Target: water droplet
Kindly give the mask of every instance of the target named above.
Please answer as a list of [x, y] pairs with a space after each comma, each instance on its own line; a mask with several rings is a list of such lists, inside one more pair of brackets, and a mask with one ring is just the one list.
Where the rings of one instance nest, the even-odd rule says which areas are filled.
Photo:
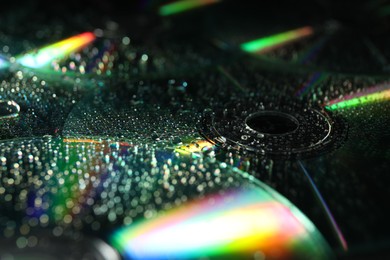
[[0, 100], [0, 119], [13, 118], [18, 116], [20, 111], [20, 106], [15, 102], [14, 101]]

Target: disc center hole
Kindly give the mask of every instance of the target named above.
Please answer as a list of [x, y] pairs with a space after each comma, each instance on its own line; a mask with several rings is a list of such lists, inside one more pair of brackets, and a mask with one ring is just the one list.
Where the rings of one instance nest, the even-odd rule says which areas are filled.
[[253, 130], [263, 134], [276, 135], [285, 134], [293, 132], [297, 130], [299, 126], [299, 123], [297, 119], [291, 115], [286, 113], [275, 111], [260, 111], [262, 112], [257, 112], [248, 116], [245, 122], [247, 126]]

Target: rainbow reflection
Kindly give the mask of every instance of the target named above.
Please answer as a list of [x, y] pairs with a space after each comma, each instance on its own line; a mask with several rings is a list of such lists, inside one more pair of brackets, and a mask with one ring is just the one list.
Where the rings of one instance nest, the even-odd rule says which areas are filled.
[[280, 202], [264, 189], [253, 188], [246, 190], [237, 190], [221, 195], [212, 195], [203, 199], [195, 201], [170, 211], [156, 218], [142, 221], [121, 229], [111, 236], [112, 243], [122, 254], [125, 258], [134, 259], [192, 259], [206, 257], [241, 257], [253, 259], [257, 254], [268, 259], [285, 259], [289, 258], [306, 259], [320, 259], [330, 257], [327, 245], [320, 234], [309, 220], [290, 204]]
[[307, 94], [309, 90], [320, 83], [327, 78], [327, 75], [321, 72], [314, 72], [313, 74], [309, 75], [308, 79], [301, 85], [299, 87], [295, 92], [295, 96], [300, 97]]
[[[118, 158], [112, 155], [113, 150], [119, 151], [119, 155], [126, 151], [131, 144], [124, 142], [119, 142], [104, 140], [98, 137], [94, 138], [69, 137], [53, 141], [52, 145], [59, 148], [60, 153], [67, 155], [64, 158], [56, 161], [56, 169], [49, 174], [51, 181], [46, 182], [48, 190], [62, 188], [57, 192], [48, 192], [43, 196], [35, 191], [28, 192], [28, 200], [27, 204], [29, 208], [28, 216], [32, 218], [39, 218], [43, 216], [47, 216], [55, 223], [69, 224], [73, 218], [80, 214], [85, 207], [88, 207], [85, 200], [96, 197], [96, 190], [101, 188], [102, 183], [102, 179], [106, 178], [106, 166], [107, 162], [105, 158], [111, 162], [115, 163]], [[93, 149], [95, 153], [89, 156], [85, 155], [85, 151]], [[47, 203], [50, 207], [42, 207], [43, 203]], [[36, 205], [36, 200], [43, 202]], [[86, 157], [80, 158], [83, 153]]]
[[167, 16], [180, 13], [194, 9], [200, 7], [220, 2], [220, 0], [182, 0], [162, 5], [159, 9], [159, 14], [162, 16]]
[[386, 82], [370, 88], [362, 92], [351, 95], [347, 95], [340, 99], [335, 99], [328, 102], [325, 107], [330, 110], [336, 110], [340, 109], [353, 107], [370, 103], [374, 103], [382, 101], [390, 100], [390, 83]]
[[254, 40], [248, 42], [242, 43], [240, 47], [244, 51], [252, 53], [264, 53], [286, 44], [303, 38], [312, 35], [314, 32], [313, 28], [309, 26], [305, 26], [300, 28], [280, 33], [265, 37]]
[[55, 60], [62, 59], [71, 53], [81, 48], [95, 40], [95, 35], [90, 32], [85, 32], [58, 42], [28, 53], [21, 56], [17, 57], [16, 61], [20, 64], [27, 67], [32, 68], [41, 68], [51, 64]]
[[177, 152], [182, 155], [191, 155], [200, 154], [204, 151], [206, 150], [213, 149], [214, 145], [210, 142], [206, 140], [202, 139], [197, 140], [195, 139], [189, 139], [191, 140], [187, 141], [183, 144], [179, 145], [175, 147], [174, 151]]
[[104, 142], [102, 140], [98, 140], [86, 138], [64, 138], [63, 141], [65, 143], [89, 143], [100, 144]]

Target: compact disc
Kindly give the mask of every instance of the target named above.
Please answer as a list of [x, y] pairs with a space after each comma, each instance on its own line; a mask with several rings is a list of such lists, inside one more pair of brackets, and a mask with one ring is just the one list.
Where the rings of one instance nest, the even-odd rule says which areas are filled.
[[69, 1], [54, 5], [34, 0], [9, 10], [3, 3], [0, 13], [0, 258], [10, 259], [28, 256], [44, 258], [143, 259], [330, 259], [389, 258], [390, 225], [388, 219], [389, 175], [389, 112], [390, 86], [388, 74], [388, 7], [382, 0], [346, 5], [329, 0], [294, 2], [283, 1], [239, 4], [228, 0], [135, 1], [119, 4], [97, 0], [84, 2]]
[[386, 47], [389, 40], [388, 33], [388, 13], [386, 9], [386, 2], [364, 1], [364, 3], [346, 4], [338, 4], [333, 1], [306, 1], [297, 8], [294, 4], [283, 1], [283, 8], [269, 3], [248, 3], [240, 8], [232, 1], [227, 1], [184, 15], [171, 15], [170, 19], [182, 25], [186, 21], [193, 19], [198, 22], [182, 26], [176, 26], [184, 31], [190, 28], [196, 29], [199, 24], [207, 23], [210, 16], [214, 17], [212, 25], [206, 27], [201, 33], [208, 35], [210, 42], [227, 53], [238, 51], [246, 53], [259, 59], [266, 64], [280, 70], [290, 70], [325, 71], [349, 74], [372, 75], [386, 75], [389, 70], [389, 55]]
[[[6, 238], [17, 241], [17, 248], [10, 251], [10, 255], [33, 251], [38, 253], [46, 237], [39, 235], [40, 230], [45, 230], [59, 241], [66, 241], [68, 233], [83, 240], [86, 233], [106, 241], [124, 257], [129, 259], [160, 258], [187, 258], [237, 256], [250, 259], [254, 257], [287, 258], [330, 258], [332, 254], [325, 240], [309, 219], [285, 198], [268, 186], [247, 174], [209, 157], [193, 158], [174, 150], [159, 150], [146, 144], [104, 138], [76, 137], [53, 138], [49, 137], [30, 139], [17, 139], [1, 142], [2, 182], [2, 224]], [[39, 174], [30, 170], [39, 167]], [[86, 248], [74, 249], [83, 252]]]

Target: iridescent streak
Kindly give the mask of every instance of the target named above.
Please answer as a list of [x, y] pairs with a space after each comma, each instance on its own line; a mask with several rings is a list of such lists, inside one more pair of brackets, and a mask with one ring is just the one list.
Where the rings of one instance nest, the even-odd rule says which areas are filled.
[[178, 1], [167, 4], [164, 5], [159, 8], [159, 14], [162, 16], [167, 16], [175, 14], [184, 12], [193, 9], [207, 5], [217, 3], [221, 1], [219, 0], [180, 0], [182, 1]]
[[30, 52], [17, 58], [16, 61], [20, 64], [27, 67], [34, 68], [40, 68], [44, 67], [48, 65], [55, 60], [59, 60], [62, 59], [71, 53], [91, 43], [96, 38], [94, 34], [90, 32], [87, 32], [80, 34], [58, 42], [47, 46], [35, 51]]
[[244, 51], [252, 53], [256, 52], [257, 53], [263, 53], [271, 50], [286, 44], [303, 38], [312, 35], [314, 31], [311, 26], [304, 27], [285, 32], [269, 36], [254, 40], [244, 43], [242, 43], [240, 47]]
[[[104, 170], [103, 172], [105, 162], [103, 159], [106, 155], [110, 155], [111, 150], [110, 146], [114, 144], [116, 147], [121, 148], [131, 146], [126, 142], [119, 142], [110, 143], [106, 141], [90, 139], [64, 138], [61, 147], [65, 150], [61, 151], [68, 157], [68, 161], [59, 161], [58, 164], [59, 172], [72, 172], [72, 170], [76, 165], [78, 169], [82, 169], [83, 173], [95, 178], [93, 182], [90, 180], [86, 182], [81, 178], [74, 178], [74, 174], [64, 174], [63, 177], [64, 181], [63, 186], [66, 187], [66, 191], [53, 193], [53, 196], [50, 209], [48, 213], [50, 217], [52, 217], [57, 220], [63, 219], [66, 216], [73, 216], [79, 214], [71, 210], [72, 209], [66, 206], [70, 203], [76, 208], [81, 209], [86, 206], [85, 204], [85, 198], [90, 197], [95, 197], [91, 194], [101, 185], [101, 181], [104, 175]], [[82, 150], [84, 145], [90, 145], [90, 148], [93, 148], [97, 155], [101, 154], [104, 156], [91, 156], [85, 161], [79, 163], [80, 149]], [[110, 161], [114, 162], [115, 158], [109, 158]], [[77, 189], [73, 189], [72, 187], [78, 187]], [[82, 189], [81, 185], [85, 185]], [[84, 200], [84, 203], [79, 202]]]
[[299, 89], [295, 92], [295, 96], [302, 96], [307, 93], [308, 90], [325, 79], [324, 74], [323, 74], [320, 72], [316, 72], [311, 75], [310, 76], [308, 80], [301, 85]]
[[69, 138], [65, 138], [64, 137], [63, 142], [68, 143], [92, 143], [99, 144], [103, 142], [101, 140], [87, 139], [83, 139]]
[[[228, 254], [248, 257], [259, 251], [271, 258], [273, 253], [277, 251], [279, 258], [287, 258], [301, 250], [307, 252], [313, 250], [309, 235], [307, 223], [300, 222], [302, 216], [296, 216], [292, 208], [278, 202], [263, 190], [257, 189], [235, 192], [229, 195], [214, 195], [181, 207], [151, 220], [145, 220], [120, 230], [112, 236], [112, 244], [123, 254], [130, 259], [187, 259], [200, 258], [206, 256], [219, 256]], [[318, 243], [316, 249], [320, 252], [322, 248]]]
[[385, 83], [380, 85], [376, 87], [373, 87], [361, 93], [346, 96], [342, 99], [336, 99], [329, 101], [325, 107], [330, 110], [335, 110], [352, 107], [365, 104], [378, 102], [381, 101], [390, 100], [390, 87], [389, 83]]
[[297, 161], [305, 175], [309, 181], [311, 188], [312, 188], [315, 195], [320, 202], [326, 214], [326, 215], [332, 226], [342, 247], [343, 247], [344, 251], [348, 251], [348, 246], [346, 241], [339, 227], [330, 210], [320, 192], [301, 161]]
[[213, 148], [214, 144], [210, 143], [209, 141], [203, 140], [196, 140], [196, 141], [185, 144], [178, 146], [175, 148], [175, 152], [179, 152], [180, 154], [187, 155], [195, 153], [201, 153], [204, 149]]
[[323, 37], [314, 45], [302, 56], [303, 57], [299, 59], [298, 63], [303, 64], [307, 64], [316, 57], [321, 50], [324, 46], [327, 41], [329, 40], [329, 36], [327, 35], [326, 35]]

